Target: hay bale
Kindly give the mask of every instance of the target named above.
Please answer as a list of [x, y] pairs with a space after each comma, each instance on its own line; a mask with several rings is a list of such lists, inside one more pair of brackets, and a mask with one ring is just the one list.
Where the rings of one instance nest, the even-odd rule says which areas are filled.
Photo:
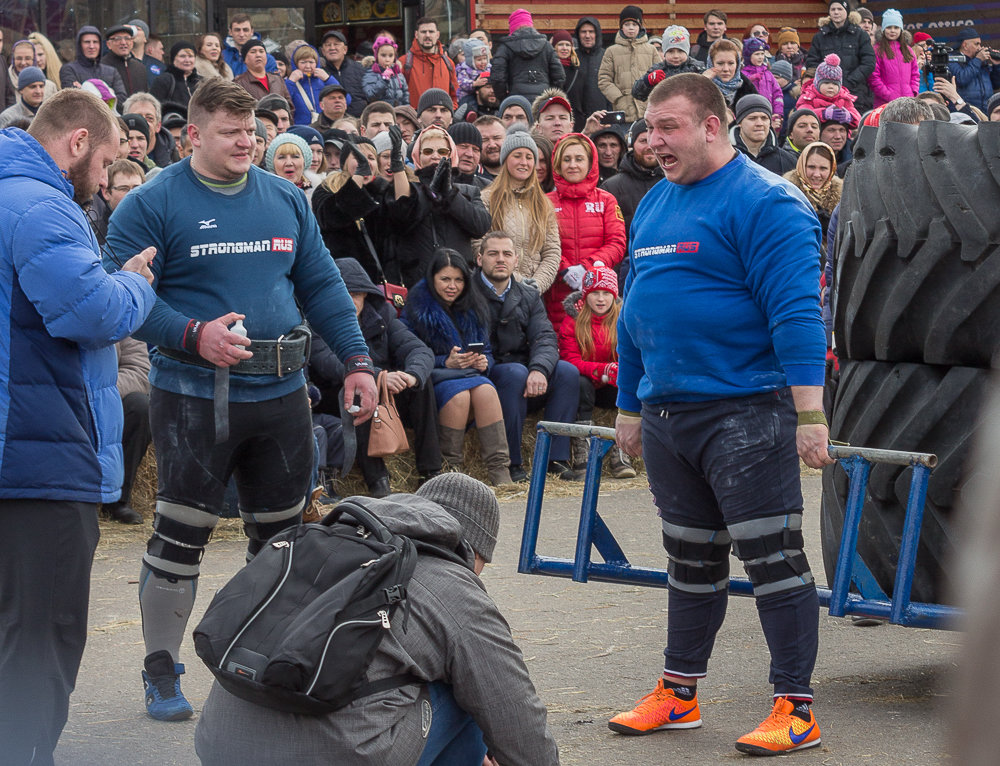
[[[138, 471], [132, 494], [134, 508], [146, 518], [151, 518], [155, 505], [157, 482], [155, 449], [150, 445]], [[390, 457], [386, 461], [392, 488], [395, 492], [415, 492], [419, 476], [415, 464], [415, 457], [412, 451]], [[463, 472], [483, 482], [487, 479], [486, 467], [480, 455], [477, 433], [474, 428], [469, 430], [465, 443]], [[524, 457], [526, 470], [530, 470], [537, 436], [537, 423], [542, 418], [536, 415], [527, 418], [522, 439], [522, 453]], [[335, 489], [343, 496], [367, 494], [367, 489], [359, 469], [355, 468], [351, 473], [335, 481]], [[547, 487], [547, 491], [562, 491], [565, 487], [566, 493], [582, 492], [582, 483], [552, 481]], [[595, 424], [603, 426], [614, 427], [615, 411], [596, 409], [595, 414]], [[521, 490], [508, 489], [502, 490], [497, 494], [502, 498], [515, 495]], [[634, 461], [637, 472], [642, 476], [642, 461]], [[411, 431], [407, 433], [412, 445], [414, 436]]]

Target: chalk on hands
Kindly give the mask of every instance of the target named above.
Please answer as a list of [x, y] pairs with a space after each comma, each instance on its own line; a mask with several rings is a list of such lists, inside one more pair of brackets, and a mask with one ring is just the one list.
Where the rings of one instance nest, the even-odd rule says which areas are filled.
[[354, 404], [347, 408], [347, 412], [350, 414], [354, 414], [359, 413], [361, 409], [360, 405]]

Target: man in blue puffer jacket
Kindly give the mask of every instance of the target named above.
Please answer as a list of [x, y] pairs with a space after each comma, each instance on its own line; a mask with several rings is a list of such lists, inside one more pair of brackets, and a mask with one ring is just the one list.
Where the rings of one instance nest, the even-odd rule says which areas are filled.
[[114, 345], [140, 326], [155, 303], [148, 263], [156, 253], [151, 248], [125, 262], [121, 271], [108, 275], [101, 266], [100, 249], [79, 202], [91, 200], [118, 150], [119, 130], [107, 106], [89, 93], [67, 88], [48, 100], [36, 114], [29, 134], [13, 128], [0, 132], [0, 364], [0, 536], [5, 548], [0, 560], [0, 728], [4, 764], [53, 764], [52, 755], [62, 730], [85, 643], [91, 564], [98, 537], [97, 503], [118, 500], [123, 477], [121, 438], [123, 414], [116, 386], [117, 357]]

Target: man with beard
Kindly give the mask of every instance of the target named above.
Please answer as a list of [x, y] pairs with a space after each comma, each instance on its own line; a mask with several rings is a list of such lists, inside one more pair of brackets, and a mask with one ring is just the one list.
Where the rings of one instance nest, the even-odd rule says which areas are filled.
[[[656, 157], [648, 143], [648, 129], [644, 118], [633, 123], [629, 130], [627, 137], [628, 150], [619, 167], [617, 174], [601, 184], [602, 188], [614, 195], [623, 214], [627, 235], [630, 231], [631, 222], [639, 203], [648, 190], [664, 177]], [[627, 255], [617, 270], [621, 275], [628, 274], [629, 260]]]
[[488, 78], [487, 74], [483, 73], [473, 84], [473, 92], [464, 97], [459, 103], [458, 109], [454, 112], [454, 120], [472, 123], [481, 116], [496, 116], [498, 111], [499, 103], [493, 87]]
[[413, 41], [409, 50], [403, 58], [403, 71], [408, 85], [410, 96], [410, 105], [420, 112], [419, 104], [421, 96], [429, 89], [434, 88], [444, 90], [450, 97], [452, 102], [450, 109], [457, 107], [457, 80], [454, 63], [449, 59], [440, 41], [440, 33], [436, 21], [429, 17], [423, 17], [417, 20]]
[[501, 149], [506, 136], [506, 127], [500, 119], [494, 116], [484, 116], [477, 119], [474, 124], [482, 137], [482, 144], [480, 162], [482, 174], [492, 179], [499, 173], [501, 164]]
[[578, 76], [567, 94], [573, 107], [574, 131], [581, 132], [589, 116], [598, 110], [610, 110], [611, 106], [600, 90], [597, 83], [598, 72], [605, 51], [602, 42], [602, 35], [600, 23], [595, 17], [587, 16], [578, 20], [575, 31], [578, 43], [576, 51], [580, 62]]
[[103, 271], [99, 247], [81, 206], [95, 195], [118, 151], [119, 127], [106, 105], [86, 92], [67, 88], [45, 101], [27, 132], [9, 131], [0, 135], [0, 226], [6, 234], [0, 242], [0, 259], [6, 287], [2, 300], [6, 330], [0, 364], [6, 402], [0, 421], [0, 532], [6, 548], [0, 559], [0, 736], [5, 763], [50, 765], [67, 713], [86, 639], [91, 566], [98, 538], [97, 505], [118, 500], [123, 476], [121, 443], [122, 411], [116, 387], [117, 359], [114, 344], [139, 328], [155, 302], [149, 263], [156, 253], [151, 247], [125, 261], [113, 275]]

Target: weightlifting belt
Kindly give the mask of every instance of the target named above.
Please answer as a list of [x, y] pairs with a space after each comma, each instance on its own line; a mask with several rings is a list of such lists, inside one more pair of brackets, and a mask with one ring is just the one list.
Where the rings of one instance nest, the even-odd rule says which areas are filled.
[[229, 439], [229, 373], [253, 375], [275, 375], [279, 377], [301, 370], [308, 361], [311, 344], [311, 332], [307, 325], [298, 325], [289, 332], [275, 340], [251, 340], [250, 346], [253, 356], [229, 367], [217, 367], [201, 357], [180, 350], [158, 347], [157, 352], [168, 358], [201, 367], [215, 370], [214, 400], [215, 444], [221, 444]]

